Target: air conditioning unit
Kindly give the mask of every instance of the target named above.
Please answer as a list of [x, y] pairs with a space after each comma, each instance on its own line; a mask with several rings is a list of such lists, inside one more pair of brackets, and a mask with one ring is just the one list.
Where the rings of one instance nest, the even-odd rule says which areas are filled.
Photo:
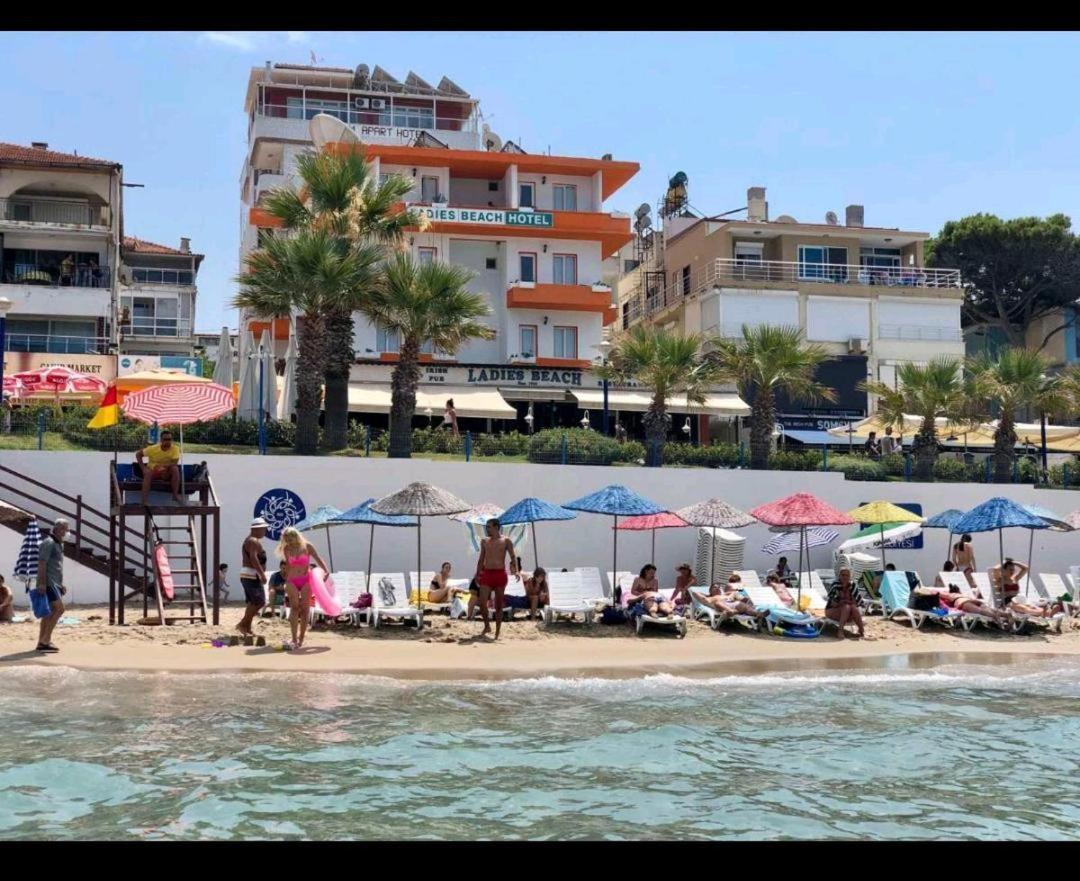
[[867, 341], [865, 338], [855, 337], [850, 337], [848, 341], [849, 351], [850, 354], [861, 354], [865, 352], [867, 347]]
[[354, 99], [354, 106], [358, 109], [367, 109], [370, 105], [370, 100], [367, 98], [361, 98], [359, 97]]
[[371, 109], [377, 110], [381, 110], [385, 108], [386, 104], [386, 99], [371, 98], [370, 101], [370, 105]]

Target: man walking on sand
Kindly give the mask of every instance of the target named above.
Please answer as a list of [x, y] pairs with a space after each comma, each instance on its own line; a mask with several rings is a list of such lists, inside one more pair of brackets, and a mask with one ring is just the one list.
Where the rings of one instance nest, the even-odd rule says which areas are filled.
[[495, 590], [495, 639], [499, 638], [504, 605], [504, 595], [508, 580], [505, 564], [509, 558], [510, 572], [514, 578], [520, 580], [516, 556], [512, 542], [508, 537], [501, 535], [501, 525], [499, 519], [491, 518], [486, 523], [486, 537], [481, 540], [481, 544], [475, 579], [479, 588], [481, 612], [484, 626], [481, 637], [490, 633], [488, 605], [491, 590]]
[[49, 614], [40, 619], [37, 651], [54, 653], [60, 650], [51, 642], [52, 634], [65, 609], [62, 598], [67, 592], [63, 584], [63, 539], [69, 528], [68, 520], [59, 517], [55, 522], [50, 533], [42, 542], [39, 549], [36, 592], [47, 597], [50, 610]]
[[235, 628], [246, 637], [252, 635], [252, 622], [266, 603], [265, 586], [267, 579], [265, 568], [267, 555], [261, 543], [268, 531], [268, 524], [262, 517], [257, 517], [250, 523], [250, 532], [242, 544], [242, 567], [240, 571], [240, 581], [245, 597], [246, 606], [244, 615]]

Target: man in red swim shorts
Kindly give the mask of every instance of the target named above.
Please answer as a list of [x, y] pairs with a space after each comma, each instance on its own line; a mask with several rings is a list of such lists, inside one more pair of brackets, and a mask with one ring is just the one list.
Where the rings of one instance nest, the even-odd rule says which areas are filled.
[[479, 587], [481, 612], [484, 626], [481, 636], [487, 635], [490, 631], [488, 615], [488, 602], [491, 590], [495, 591], [495, 639], [499, 638], [504, 604], [504, 594], [508, 581], [505, 563], [509, 557], [510, 573], [520, 581], [516, 560], [516, 556], [512, 542], [509, 538], [501, 535], [501, 525], [498, 519], [492, 518], [487, 521], [485, 526], [487, 537], [481, 540], [481, 544], [475, 579]]

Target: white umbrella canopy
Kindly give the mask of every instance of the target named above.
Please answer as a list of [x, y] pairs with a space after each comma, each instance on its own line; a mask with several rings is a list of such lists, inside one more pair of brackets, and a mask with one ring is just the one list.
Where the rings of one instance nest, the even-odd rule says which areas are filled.
[[[262, 411], [268, 414], [276, 415], [277, 409], [277, 383], [276, 370], [273, 346], [269, 331], [264, 330], [260, 342], [259, 350], [262, 367]], [[259, 383], [258, 365], [256, 365], [256, 383]]]
[[[397, 492], [382, 498], [371, 504], [370, 509], [380, 515], [410, 515], [418, 518], [440, 516], [449, 517], [469, 510], [472, 506], [444, 489], [422, 482], [414, 482]], [[421, 545], [422, 521], [417, 520], [417, 572], [422, 571], [421, 561], [422, 555]], [[417, 590], [417, 606], [421, 606], [421, 591]]]
[[279, 421], [289, 422], [296, 411], [296, 366], [298, 355], [296, 340], [295, 328], [292, 327], [285, 357], [285, 367], [277, 409], [277, 417]]
[[234, 382], [233, 360], [234, 356], [228, 327], [223, 325], [218, 350], [218, 356], [213, 375], [213, 383], [231, 389]]
[[240, 374], [240, 383], [239, 396], [237, 404], [237, 418], [254, 421], [258, 419], [259, 404], [256, 353], [253, 337], [250, 332], [244, 334], [246, 344], [243, 348], [239, 366]]

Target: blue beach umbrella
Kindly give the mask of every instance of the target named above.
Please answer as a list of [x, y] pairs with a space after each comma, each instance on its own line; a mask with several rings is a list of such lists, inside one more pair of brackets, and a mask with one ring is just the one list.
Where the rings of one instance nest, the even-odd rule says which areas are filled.
[[1032, 529], [1046, 529], [1051, 527], [1045, 519], [1031, 513], [1022, 506], [1004, 497], [994, 497], [971, 510], [955, 522], [953, 528], [956, 533], [965, 533], [986, 532], [994, 530], [999, 531], [999, 549], [1000, 559], [1004, 561], [1003, 540], [1003, 528], [1018, 527]]
[[613, 572], [618, 572], [617, 555], [618, 516], [633, 516], [663, 513], [666, 509], [621, 485], [610, 485], [591, 494], [564, 504], [561, 507], [571, 510], [610, 515], [614, 515], [613, 544]]
[[366, 590], [370, 593], [370, 579], [373, 555], [373, 539], [375, 526], [410, 527], [418, 527], [418, 518], [406, 515], [384, 515], [374, 511], [370, 507], [376, 499], [370, 498], [362, 503], [341, 513], [336, 519], [337, 523], [345, 524], [349, 523], [370, 525], [369, 554], [366, 576]]
[[[1023, 505], [1024, 510], [1046, 522], [1050, 531], [1055, 532], [1067, 532], [1074, 531], [1074, 527], [1063, 517], [1048, 509], [1038, 505]], [[1030, 586], [1031, 571], [1033, 562], [1033, 549], [1034, 529], [1031, 529], [1029, 536], [1028, 582]]]
[[949, 530], [946, 552], [946, 559], [950, 558], [951, 544], [951, 540], [956, 531], [955, 524], [964, 516], [964, 512], [958, 509], [947, 509], [930, 518], [923, 524], [924, 528], [940, 528]]
[[300, 533], [316, 529], [322, 529], [326, 531], [331, 570], [334, 569], [332, 546], [330, 539], [330, 526], [341, 525], [336, 519], [343, 513], [333, 506], [323, 505], [299, 522], [293, 525]]
[[534, 497], [526, 497], [507, 508], [500, 517], [500, 522], [506, 525], [517, 524], [529, 524], [531, 528], [534, 551], [534, 568], [538, 568], [538, 548], [535, 527], [536, 522], [558, 521], [575, 519], [577, 515], [573, 512], [565, 508]]

